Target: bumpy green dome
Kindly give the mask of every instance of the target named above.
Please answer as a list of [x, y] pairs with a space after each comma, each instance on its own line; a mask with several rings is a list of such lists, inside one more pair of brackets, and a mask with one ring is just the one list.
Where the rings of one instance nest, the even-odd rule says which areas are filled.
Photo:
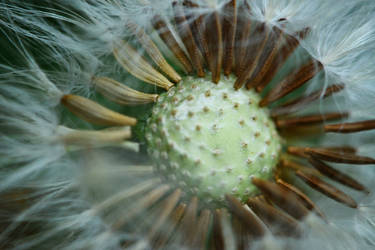
[[187, 77], [174, 88], [160, 96], [147, 125], [146, 137], [150, 156], [155, 160], [159, 172], [187, 192], [198, 196], [209, 202], [219, 202], [223, 200], [225, 194], [231, 194], [243, 200], [258, 191], [251, 183], [251, 177], [259, 177], [265, 179], [271, 179], [274, 168], [278, 161], [281, 143], [273, 122], [269, 117], [267, 109], [258, 107], [259, 95], [253, 91], [232, 89], [234, 78], [223, 79], [216, 85], [207, 79], [196, 79], [192, 77]]

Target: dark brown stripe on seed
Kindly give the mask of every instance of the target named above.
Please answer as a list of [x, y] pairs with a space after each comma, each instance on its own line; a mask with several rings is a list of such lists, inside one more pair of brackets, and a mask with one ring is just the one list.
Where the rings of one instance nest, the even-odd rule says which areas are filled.
[[349, 176], [335, 169], [323, 162], [311, 156], [308, 160], [316, 169], [324, 175], [331, 179], [336, 181], [344, 185], [359, 191], [363, 191], [364, 192], [369, 193], [365, 186], [361, 184]]
[[307, 105], [320, 98], [323, 99], [333, 95], [334, 94], [344, 89], [344, 85], [333, 85], [325, 89], [319, 90], [310, 94], [311, 95], [301, 97], [287, 103], [279, 107], [272, 109], [271, 114], [272, 117], [275, 117], [279, 115], [284, 115], [292, 113], [300, 110], [307, 106]]
[[251, 31], [252, 23], [251, 19], [250, 18], [250, 7], [247, 2], [245, 2], [238, 8], [237, 23], [235, 43], [235, 73], [238, 77], [239, 76], [241, 72], [241, 68], [243, 64], [243, 60], [245, 59], [247, 51], [247, 49], [249, 46], [249, 40]]
[[213, 225], [213, 229], [212, 244], [214, 249], [217, 250], [223, 250], [225, 249], [224, 240], [222, 220], [224, 219], [224, 210], [221, 210], [217, 209], [214, 214]]
[[268, 71], [260, 81], [260, 84], [257, 85], [256, 89], [259, 93], [260, 92], [269, 84], [274, 77], [280, 68], [282, 67], [289, 57], [295, 50], [299, 45], [299, 40], [298, 42], [297, 38], [302, 39], [308, 34], [310, 30], [309, 28], [306, 28], [301, 31], [291, 36], [292, 35], [286, 35], [286, 37], [284, 43], [280, 49], [278, 54], [274, 58]]
[[204, 77], [205, 73], [204, 73], [202, 61], [202, 56], [193, 36], [193, 35], [188, 22], [185, 15], [183, 6], [177, 2], [173, 2], [173, 7], [175, 15], [175, 20], [178, 32], [189, 54], [194, 67], [197, 73], [198, 77]]
[[318, 215], [323, 219], [326, 221], [326, 217], [323, 213], [309, 197], [296, 187], [280, 179], [278, 179], [277, 182], [279, 185], [288, 190], [295, 193], [298, 197], [303, 203], [307, 209], [315, 211], [317, 215]]
[[253, 72], [252, 76], [248, 79], [246, 84], [246, 88], [249, 89], [256, 87], [263, 82], [261, 81], [270, 69], [274, 60], [278, 55], [282, 42], [285, 38], [283, 34], [283, 31], [276, 27], [273, 27], [273, 31], [270, 33], [270, 37], [267, 42], [267, 44], [257, 64], [256, 70]]
[[223, 26], [224, 51], [223, 64], [224, 75], [229, 76], [232, 70], [234, 59], [234, 54], [235, 40], [237, 21], [237, 5], [236, 0], [230, 0], [223, 8], [223, 19], [222, 17]]
[[359, 164], [357, 165], [364, 164], [375, 164], [375, 159], [369, 157], [363, 156], [359, 156], [351, 153], [341, 152], [336, 152], [331, 150], [323, 149], [309, 148], [305, 148], [305, 154], [308, 154], [313, 156], [319, 159], [326, 161], [340, 163], [344, 163]]
[[276, 118], [275, 121], [278, 128], [282, 128], [291, 127], [302, 125], [313, 125], [323, 123], [327, 121], [329, 121], [341, 119], [346, 118], [348, 117], [348, 113], [326, 113], [328, 114], [324, 114], [310, 115], [298, 117]]
[[234, 197], [230, 195], [226, 195], [226, 198], [229, 209], [241, 222], [246, 228], [252, 236], [256, 237], [260, 237], [264, 235], [265, 234], [265, 230], [263, 226], [258, 221], [256, 217], [249, 211], [245, 208], [244, 207], [239, 200]]
[[323, 69], [323, 65], [319, 62], [312, 59], [300, 68], [293, 72], [289, 75], [272, 89], [260, 102], [260, 106], [266, 106], [280, 99], [303, 85], [310, 80], [318, 73]]
[[209, 68], [212, 74], [212, 80], [214, 83], [218, 83], [220, 79], [223, 57], [223, 52], [222, 27], [219, 14], [216, 10], [211, 13], [206, 15], [206, 38], [209, 50], [209, 56], [207, 59]]
[[349, 196], [343, 192], [329, 184], [323, 181], [317, 177], [313, 175], [305, 173], [301, 171], [297, 171], [296, 174], [299, 177], [307, 184], [314, 189], [331, 198], [352, 208], [357, 208], [358, 206], [356, 202]]
[[353, 133], [358, 132], [375, 129], [375, 120], [367, 120], [369, 121], [365, 121], [350, 123], [331, 124], [324, 126], [325, 132], [346, 133]]
[[184, 69], [188, 74], [192, 73], [193, 69], [191, 63], [189, 59], [183, 50], [179, 45], [168, 26], [161, 16], [157, 15], [152, 19], [152, 23], [154, 28], [158, 33], [160, 37], [172, 52], [182, 65]]
[[301, 230], [298, 225], [298, 222], [281, 211], [272, 206], [267, 203], [260, 200], [256, 198], [250, 198], [247, 203], [249, 206], [257, 215], [271, 230], [275, 235], [284, 236], [297, 236], [301, 235]]
[[252, 178], [252, 183], [269, 199], [273, 202], [279, 207], [292, 216], [297, 219], [300, 220], [305, 217], [308, 213], [308, 211], [302, 204], [294, 193], [284, 189], [278, 185], [278, 184], [256, 178]]
[[252, 36], [252, 41], [255, 41], [254, 44], [249, 44], [247, 48], [246, 57], [242, 60], [242, 64], [240, 65], [240, 69], [238, 72], [238, 77], [234, 85], [234, 88], [237, 89], [241, 88], [251, 76], [254, 72], [262, 54], [265, 48], [269, 37], [271, 32], [265, 23], [261, 23], [257, 25], [257, 26]]
[[198, 203], [198, 199], [197, 197], [193, 197], [190, 202], [186, 210], [186, 212], [184, 216], [181, 221], [181, 229], [183, 230], [184, 234], [182, 241], [184, 245], [188, 246], [192, 246], [194, 242], [194, 238], [196, 230], [197, 215]]
[[198, 221], [196, 227], [196, 233], [193, 245], [193, 248], [198, 249], [204, 249], [208, 238], [210, 221], [211, 221], [211, 212], [208, 210], [206, 209], [202, 211], [198, 219]]

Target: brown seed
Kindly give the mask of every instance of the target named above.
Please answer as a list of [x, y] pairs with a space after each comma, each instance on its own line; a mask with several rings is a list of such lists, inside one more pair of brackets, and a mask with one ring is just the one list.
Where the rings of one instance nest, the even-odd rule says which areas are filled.
[[353, 133], [358, 132], [375, 129], [375, 120], [370, 120], [366, 121], [363, 121], [359, 122], [349, 123], [333, 124], [325, 125], [324, 130], [325, 128], [325, 132], [345, 133]]
[[349, 114], [347, 113], [326, 113], [328, 114], [307, 115], [308, 116], [294, 117], [280, 118], [276, 118], [276, 124], [278, 128], [285, 128], [303, 125], [313, 125], [322, 123], [327, 121], [336, 120], [340, 119], [347, 118]]
[[184, 216], [181, 220], [180, 229], [184, 232], [184, 236], [182, 240], [184, 245], [188, 246], [192, 246], [194, 242], [194, 238], [196, 230], [197, 213], [198, 205], [198, 201], [197, 197], [193, 197], [190, 201], [189, 205], [188, 205]]
[[216, 209], [218, 210], [215, 210], [213, 221], [213, 225], [212, 234], [213, 234], [212, 239], [213, 248], [216, 250], [221, 250], [225, 249], [224, 237], [223, 232], [223, 227], [222, 223], [225, 215], [224, 213], [226, 213], [221, 209], [222, 210]]
[[314, 210], [317, 214], [318, 215], [325, 220], [326, 220], [326, 218], [322, 211], [318, 208], [312, 200], [300, 190], [296, 187], [286, 182], [281, 179], [278, 179], [277, 182], [279, 185], [288, 190], [295, 193], [302, 202], [304, 203], [305, 207], [309, 209], [310, 210]]
[[268, 71], [267, 72], [261, 80], [259, 80], [260, 84], [257, 84], [256, 91], [261, 92], [271, 81], [278, 71], [284, 64], [289, 57], [295, 50], [299, 45], [299, 41], [296, 39], [298, 38], [302, 39], [308, 34], [310, 30], [309, 28], [306, 28], [301, 31], [293, 35], [285, 35], [285, 41], [283, 45], [271, 63], [271, 66], [270, 66]]
[[168, 222], [168, 218], [175, 207], [178, 201], [181, 196], [181, 190], [177, 188], [171, 195], [166, 198], [161, 207], [160, 212], [158, 215], [158, 219], [157, 217], [156, 220], [152, 225], [148, 234], [148, 238], [151, 239], [156, 235], [158, 231], [160, 231], [162, 226], [167, 222]]
[[202, 59], [201, 61], [202, 56], [200, 51], [195, 41], [190, 27], [187, 19], [186, 18], [183, 7], [180, 3], [176, 2], [173, 2], [173, 7], [175, 15], [175, 21], [177, 26], [177, 30], [189, 54], [192, 61], [194, 67], [197, 73], [198, 77], [204, 77], [205, 74], [203, 68]]
[[304, 207], [298, 198], [294, 193], [289, 191], [282, 188], [278, 185], [269, 181], [262, 180], [257, 178], [253, 178], [252, 183], [268, 198], [278, 206], [286, 212], [295, 218], [299, 220], [303, 218], [308, 215], [308, 210]]
[[177, 227], [180, 221], [183, 216], [186, 209], [186, 204], [180, 203], [182, 204], [178, 205], [176, 209], [174, 210], [169, 218], [168, 223], [163, 227], [164, 231], [159, 234], [157, 238], [154, 238], [153, 248], [158, 249], [164, 249], [164, 247], [173, 234]]
[[131, 138], [131, 131], [129, 127], [124, 128], [120, 128], [116, 127], [116, 128], [100, 130], [99, 131], [91, 130], [79, 130], [69, 129], [67, 132], [60, 136], [61, 140], [63, 141], [65, 145], [75, 145], [82, 146], [97, 147], [101, 145], [111, 145], [123, 142], [127, 139]]
[[281, 211], [261, 200], [256, 198], [252, 198], [247, 201], [247, 203], [249, 206], [261, 219], [270, 228], [273, 233], [277, 235], [288, 236], [297, 236], [301, 235], [301, 230], [298, 225], [298, 222]]
[[296, 174], [299, 177], [307, 184], [314, 189], [331, 198], [350, 207], [354, 208], [358, 207], [357, 203], [349, 196], [343, 192], [329, 184], [323, 181], [317, 177], [313, 175], [305, 173], [301, 171], [297, 171]]
[[209, 51], [208, 58], [208, 65], [210, 70], [212, 74], [212, 80], [214, 83], [218, 83], [220, 79], [223, 57], [223, 51], [222, 28], [221, 24], [220, 17], [217, 11], [213, 11], [213, 12], [209, 14], [205, 17], [206, 21], [206, 30], [205, 34]]
[[119, 113], [110, 110], [86, 98], [74, 95], [64, 95], [61, 100], [61, 103], [73, 113], [82, 119], [88, 122], [99, 125], [110, 126], [133, 126], [136, 124], [137, 120], [133, 118], [125, 116]]
[[112, 224], [112, 228], [116, 231], [120, 229], [125, 226], [128, 222], [130, 222], [133, 217], [139, 214], [140, 214], [156, 203], [170, 188], [168, 185], [161, 185], [148, 193], [139, 200], [135, 201], [132, 205], [122, 217], [117, 219], [116, 223]]
[[323, 69], [323, 65], [319, 62], [312, 59], [300, 68], [293, 72], [285, 78], [279, 83], [261, 100], [260, 105], [262, 107], [274, 102], [285, 96], [296, 89], [300, 87], [312, 78]]
[[279, 166], [281, 169], [285, 168], [290, 169], [294, 171], [296, 171], [300, 170], [306, 173], [314, 174], [315, 175], [320, 176], [321, 174], [317, 170], [306, 166], [290, 160], [285, 159], [285, 156], [282, 156], [280, 162], [279, 161]]
[[308, 160], [314, 167], [324, 175], [331, 179], [336, 181], [342, 184], [352, 188], [359, 191], [363, 191], [367, 193], [369, 193], [365, 186], [361, 184], [349, 176], [333, 168], [321, 161], [311, 156]]
[[264, 235], [265, 234], [265, 230], [263, 226], [259, 223], [257, 218], [248, 210], [244, 208], [240, 201], [238, 200], [234, 197], [230, 195], [226, 195], [226, 198], [229, 209], [241, 222], [246, 228], [252, 236], [256, 237], [260, 237]]
[[284, 115], [292, 113], [300, 110], [307, 106], [307, 105], [320, 98], [323, 99], [333, 95], [334, 94], [344, 89], [344, 85], [333, 85], [329, 87], [328, 88], [316, 91], [307, 96], [304, 96], [291, 101], [286, 103], [279, 107], [273, 108], [271, 112], [271, 116], [274, 117], [281, 115]]
[[237, 5], [236, 0], [229, 0], [223, 8], [223, 15], [222, 19], [223, 25], [223, 32], [224, 48], [223, 67], [224, 73], [226, 76], [230, 75], [233, 66], [234, 58], [235, 37], [236, 33], [237, 19]]
[[255, 70], [258, 63], [263, 52], [267, 42], [270, 35], [270, 31], [266, 25], [265, 23], [260, 23], [262, 24], [259, 24], [254, 32], [253, 36], [255, 36], [255, 40], [258, 41], [250, 51], [248, 49], [248, 54], [246, 55], [246, 59], [243, 60], [243, 64], [240, 69], [238, 77], [234, 85], [234, 88], [237, 89], [241, 88], [245, 82], [249, 79]]
[[184, 0], [183, 2], [186, 18], [187, 19], [193, 35], [197, 45], [203, 57], [202, 60], [207, 60], [209, 57], [209, 50], [207, 42], [205, 33], [206, 25], [205, 21], [206, 15], [204, 14], [199, 14], [199, 11], [195, 11], [195, 9], [199, 9], [200, 7], [198, 4], [193, 2], [189, 0]]
[[153, 94], [148, 94], [140, 92], [128, 87], [127, 86], [116, 81], [110, 78], [104, 77], [93, 77], [92, 81], [97, 91], [110, 100], [116, 103], [123, 105], [137, 105], [151, 103], [156, 101], [159, 95]]
[[262, 54], [260, 57], [255, 70], [247, 81], [246, 85], [247, 89], [249, 89], [258, 86], [265, 75], [269, 71], [273, 61], [278, 55], [281, 45], [282, 47], [282, 42], [285, 38], [284, 37], [283, 31], [276, 27], [274, 27], [270, 33], [269, 38]]
[[193, 69], [189, 59], [183, 50], [179, 45], [168, 26], [161, 16], [157, 15], [155, 15], [152, 19], [152, 23], [156, 31], [158, 31], [159, 35], [164, 42], [183, 66], [185, 71], [189, 74], [192, 73]]
[[252, 22], [250, 18], [250, 7], [246, 0], [238, 9], [237, 21], [237, 25], [235, 37], [235, 72], [238, 77], [240, 75], [244, 66], [244, 60], [246, 56], [247, 52], [247, 48], [249, 47], [249, 41], [251, 30]]
[[124, 41], [119, 41], [114, 44], [113, 50], [113, 54], [118, 62], [122, 65], [124, 69], [137, 78], [145, 82], [158, 86], [167, 90], [174, 85], [163, 75], [155, 69], [147, 62], [145, 58], [140, 55], [135, 48], [134, 48], [128, 43]]
[[196, 227], [196, 232], [194, 240], [193, 247], [199, 249], [204, 249], [206, 244], [206, 241], [208, 237], [209, 231], [209, 227], [211, 219], [211, 212], [207, 209], [206, 209], [202, 211], [198, 219]]
[[362, 164], [375, 164], [375, 159], [368, 157], [355, 155], [355, 154], [343, 152], [336, 152], [331, 150], [323, 149], [309, 148], [305, 148], [305, 153], [306, 153], [315, 157], [319, 159], [331, 162], [341, 163]]
[[[339, 147], [324, 147], [318, 148], [316, 149], [321, 149], [338, 153], [347, 153], [354, 154], [356, 153], [356, 149], [352, 147], [348, 146], [343, 146]], [[289, 153], [294, 155], [297, 156], [305, 158], [309, 158], [309, 155], [305, 153], [305, 148], [303, 147], [299, 147], [289, 146], [287, 150], [288, 152]]]
[[168, 63], [165, 59], [164, 57], [155, 44], [142, 28], [137, 25], [136, 23], [129, 21], [128, 21], [125, 27], [132, 31], [135, 36], [139, 42], [148, 54], [158, 67], [160, 69], [174, 82], [177, 83], [182, 80], [181, 79], [181, 78], [178, 74]]

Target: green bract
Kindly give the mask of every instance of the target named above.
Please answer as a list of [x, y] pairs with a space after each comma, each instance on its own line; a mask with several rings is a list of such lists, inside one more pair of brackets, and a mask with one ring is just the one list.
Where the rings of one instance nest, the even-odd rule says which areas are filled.
[[152, 115], [147, 124], [146, 135], [149, 153], [156, 162], [158, 171], [164, 176], [188, 193], [194, 194], [209, 202], [219, 202], [223, 200], [225, 194], [231, 194], [243, 200], [258, 191], [251, 183], [251, 177], [266, 179], [272, 178], [273, 170], [278, 161], [281, 143], [273, 122], [269, 117], [268, 110], [257, 105], [261, 97], [255, 92], [242, 89], [237, 91], [233, 89], [234, 78], [224, 78], [216, 85], [206, 79], [196, 79], [192, 77], [186, 77], [178, 86], [160, 96], [157, 103], [153, 109]]

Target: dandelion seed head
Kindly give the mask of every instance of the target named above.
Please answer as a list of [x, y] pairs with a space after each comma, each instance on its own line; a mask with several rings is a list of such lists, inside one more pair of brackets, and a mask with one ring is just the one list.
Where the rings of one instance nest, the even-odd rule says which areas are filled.
[[[87, 249], [152, 248], [158, 244], [173, 249], [195, 245], [222, 244], [227, 249], [236, 249], [241, 245], [258, 249], [366, 249], [374, 246], [373, 196], [344, 186], [350, 182], [348, 176], [365, 184], [367, 189], [373, 190], [371, 166], [358, 166], [337, 161], [370, 161], [374, 148], [371, 126], [357, 134], [321, 133], [335, 120], [328, 117], [327, 112], [352, 113], [338, 124], [344, 129], [347, 123], [373, 119], [374, 80], [373, 3], [369, 1], [295, 1], [280, 0], [228, 1], [221, 0], [200, 1], [118, 1], [63, 1], [38, 4], [16, 0], [11, 3], [0, 2], [0, 31], [22, 61], [20, 66], [11, 63], [14, 58], [7, 58], [0, 66], [0, 176], [1, 220], [0, 247], [23, 249]], [[244, 131], [238, 138], [234, 153], [228, 156], [228, 135], [219, 134], [225, 129], [228, 111], [232, 117], [239, 112], [231, 127], [239, 131], [259, 125], [254, 131]], [[339, 182], [311, 163], [311, 157], [320, 159], [331, 168], [348, 175]], [[270, 177], [260, 181], [257, 174], [240, 172], [234, 163], [239, 160], [234, 154], [246, 154], [240, 159], [246, 169], [255, 164]], [[266, 105], [269, 109], [263, 117], [241, 113], [244, 104], [250, 111]], [[206, 145], [202, 137], [223, 136], [224, 145]], [[258, 99], [240, 98], [246, 87], [251, 89]], [[334, 202], [348, 203], [352, 196], [357, 209], [342, 207]], [[247, 242], [247, 230], [256, 226], [254, 242]], [[212, 26], [205, 36], [197, 22]], [[212, 210], [204, 204], [218, 200], [221, 205]], [[189, 181], [208, 182], [205, 190]], [[181, 137], [170, 143], [164, 143], [164, 138], [173, 138], [175, 133]], [[300, 237], [285, 237], [290, 231], [301, 232]], [[300, 155], [292, 155], [289, 146], [297, 147]], [[209, 191], [225, 190], [212, 198]], [[340, 84], [340, 89], [331, 93], [333, 84]], [[229, 38], [233, 38], [233, 51], [230, 55]], [[328, 220], [326, 224], [317, 207], [324, 212]], [[216, 94], [226, 83], [230, 89]], [[219, 164], [207, 164], [207, 156]], [[236, 30], [230, 28], [234, 21], [238, 21]], [[258, 188], [256, 197], [251, 189], [254, 185]], [[171, 130], [159, 129], [171, 123]], [[224, 102], [230, 102], [228, 108], [220, 107]], [[230, 175], [238, 185], [231, 186]], [[295, 230], [284, 230], [281, 225], [291, 227]], [[268, 153], [266, 147], [274, 147], [273, 152]], [[236, 1], [235, 11], [229, 7]], [[257, 164], [269, 160], [273, 164]], [[145, 124], [151, 124], [146, 134]], [[309, 181], [316, 185], [310, 190]], [[210, 118], [191, 122], [205, 116]]]

